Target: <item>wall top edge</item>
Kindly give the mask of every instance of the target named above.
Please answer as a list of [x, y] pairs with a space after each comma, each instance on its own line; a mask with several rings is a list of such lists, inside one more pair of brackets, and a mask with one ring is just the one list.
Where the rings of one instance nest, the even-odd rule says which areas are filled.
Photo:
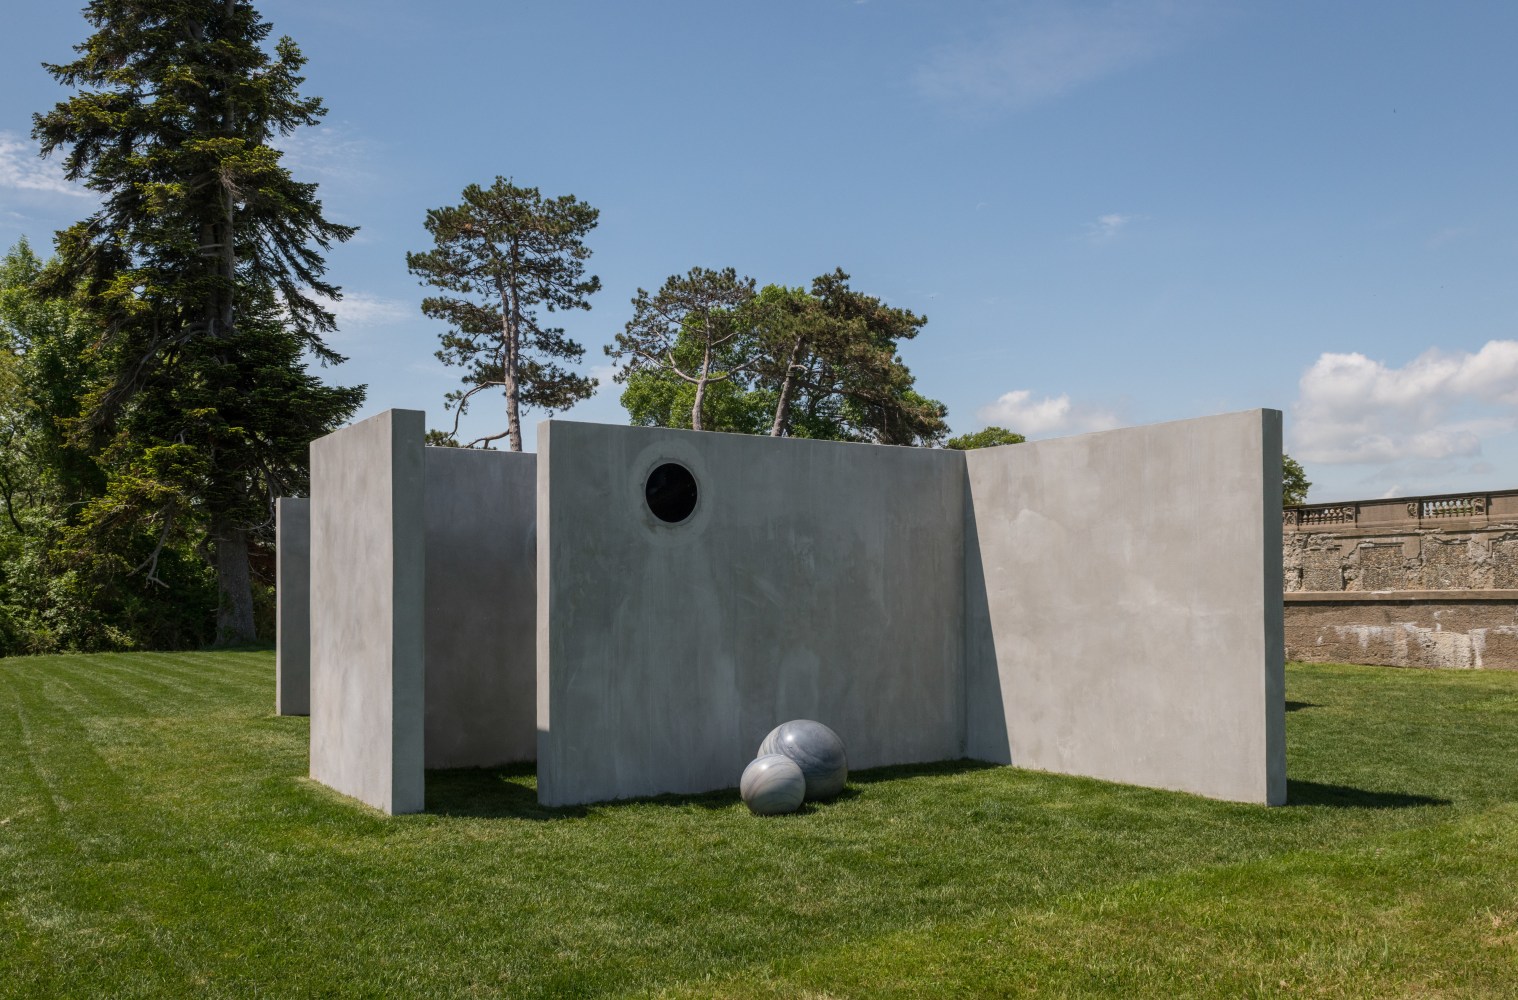
[[[698, 431], [682, 428], [649, 427], [551, 418], [540, 421], [537, 426], [540, 436], [554, 426], [590, 427], [611, 429], [620, 432], [692, 435], [721, 434], [728, 437], [762, 441], [804, 442], [812, 446], [866, 446], [897, 449], [921, 453], [967, 456], [977, 451], [995, 452], [1018, 445], [1004, 445], [970, 451], [897, 445], [884, 445], [873, 442], [834, 441], [800, 438], [773, 439], [768, 436], [721, 431]], [[1232, 418], [1251, 418], [1263, 421], [1270, 414], [1280, 419], [1281, 411], [1264, 407], [1122, 427], [1043, 439], [1031, 443], [1038, 443], [1096, 437], [1100, 435], [1138, 431], [1198, 422]]]
[[1346, 592], [1340, 591], [1296, 591], [1284, 593], [1286, 604], [1301, 603], [1327, 604], [1354, 603], [1480, 602], [1518, 602], [1518, 589], [1455, 589], [1451, 590], [1365, 591]]
[[1307, 510], [1329, 507], [1340, 507], [1359, 506], [1370, 507], [1403, 505], [1414, 502], [1463, 499], [1475, 496], [1494, 497], [1518, 496], [1518, 488], [1477, 490], [1440, 494], [1410, 495], [1390, 498], [1354, 499], [1327, 501], [1285, 506], [1284, 511]]

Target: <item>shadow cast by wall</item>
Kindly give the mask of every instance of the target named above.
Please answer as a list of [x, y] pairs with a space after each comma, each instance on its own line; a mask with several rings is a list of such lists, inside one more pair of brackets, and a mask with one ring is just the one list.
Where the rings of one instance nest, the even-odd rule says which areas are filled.
[[[527, 762], [499, 768], [471, 768], [430, 770], [426, 772], [426, 812], [437, 815], [471, 818], [495, 818], [544, 821], [581, 817], [588, 813], [582, 806], [550, 808], [539, 805], [535, 786], [536, 764]], [[534, 779], [527, 784], [517, 779], [525, 778]]]
[[[439, 816], [547, 821], [586, 817], [590, 812], [651, 804], [679, 808], [696, 808], [714, 811], [731, 810], [740, 800], [735, 788], [696, 794], [668, 794], [565, 807], [545, 807], [538, 804], [535, 780], [523, 782], [523, 778], [535, 779], [535, 764], [529, 762], [498, 768], [435, 769], [426, 773], [426, 813]], [[856, 798], [862, 793], [856, 786], [923, 777], [945, 776], [998, 768], [1004, 765], [968, 759], [880, 767], [850, 773], [849, 784], [833, 799], [823, 803], [806, 802], [796, 813], [805, 814]]]
[[1324, 806], [1337, 808], [1384, 809], [1398, 809], [1428, 806], [1447, 806], [1452, 804], [1452, 800], [1407, 793], [1379, 792], [1342, 786], [1288, 779], [1287, 806]]
[[[1006, 765], [967, 758], [955, 760], [886, 766], [849, 772], [849, 785], [863, 785], [922, 777], [945, 776], [991, 769], [1000, 769]], [[856, 793], [851, 787], [838, 797], [842, 799]]]
[[1003, 697], [995, 631], [993, 627], [976, 510], [968, 457], [962, 474], [964, 535], [963, 542], [963, 649], [964, 667], [962, 717], [962, 747], [967, 756], [1006, 765], [1013, 763], [1006, 707]]
[[430, 769], [426, 775], [426, 812], [435, 815], [471, 818], [489, 818], [546, 821], [585, 817], [593, 810], [604, 810], [652, 803], [672, 807], [692, 807], [716, 811], [729, 809], [739, 800], [736, 788], [697, 794], [670, 794], [560, 807], [544, 807], [537, 802], [536, 764], [529, 762], [498, 768]]

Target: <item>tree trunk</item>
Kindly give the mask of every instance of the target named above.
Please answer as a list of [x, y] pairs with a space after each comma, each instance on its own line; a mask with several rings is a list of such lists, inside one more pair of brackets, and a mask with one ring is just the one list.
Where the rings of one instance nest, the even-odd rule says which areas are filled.
[[508, 282], [509, 298], [503, 297], [503, 317], [505, 321], [503, 332], [505, 346], [502, 372], [506, 398], [509, 441], [511, 450], [518, 453], [523, 451], [520, 417], [520, 388], [518, 380], [521, 324], [521, 313], [518, 271], [518, 249], [513, 245], [511, 274]]
[[704, 429], [702, 419], [702, 412], [711, 359], [710, 332], [708, 327], [708, 345], [704, 351], [700, 376], [698, 380], [692, 412], [692, 429], [699, 431]]
[[781, 437], [788, 429], [791, 396], [794, 386], [794, 375], [804, 338], [797, 338], [790, 353], [776, 408], [770, 436]]
[[696, 390], [692, 412], [692, 429], [698, 431], [703, 430], [702, 417], [702, 411], [707, 380], [703, 378], [696, 383]]
[[244, 529], [224, 526], [215, 535], [215, 556], [219, 596], [216, 637], [216, 646], [246, 645], [257, 641], [254, 615], [247, 533]]

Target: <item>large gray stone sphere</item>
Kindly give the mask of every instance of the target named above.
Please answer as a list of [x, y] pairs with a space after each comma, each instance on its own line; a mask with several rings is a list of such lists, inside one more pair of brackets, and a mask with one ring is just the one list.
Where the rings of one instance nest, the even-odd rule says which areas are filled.
[[832, 729], [822, 723], [810, 720], [795, 720], [781, 724], [770, 732], [758, 749], [759, 755], [782, 754], [800, 765], [806, 784], [806, 799], [816, 801], [831, 799], [841, 792], [847, 781], [847, 760], [843, 741]]
[[806, 781], [800, 767], [790, 758], [780, 754], [760, 755], [746, 767], [740, 780], [740, 795], [753, 814], [772, 815], [794, 812], [803, 802], [806, 790]]

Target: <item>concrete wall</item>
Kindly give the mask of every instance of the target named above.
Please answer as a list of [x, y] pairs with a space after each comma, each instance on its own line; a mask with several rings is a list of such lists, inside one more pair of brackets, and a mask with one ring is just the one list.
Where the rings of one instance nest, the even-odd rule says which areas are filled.
[[426, 598], [425, 761], [427, 768], [483, 766], [534, 759], [536, 751], [536, 455], [447, 448], [427, 448], [424, 453], [426, 488]]
[[391, 410], [315, 441], [311, 447], [311, 778], [390, 813], [419, 811], [424, 805], [423, 737], [425, 588], [424, 415], [418, 411]]
[[285, 497], [276, 500], [276, 714], [302, 716], [310, 713], [310, 508], [308, 499]]
[[969, 452], [967, 462], [967, 744], [970, 757], [1242, 801], [1279, 804], [1285, 800], [1284, 703], [1280, 533], [1280, 413], [1260, 410]]
[[[950, 452], [549, 421], [540, 426], [538, 480], [538, 789], [541, 802], [559, 804], [734, 786], [768, 729], [793, 717], [817, 718], [841, 733], [853, 768], [957, 757], [963, 753], [963, 456]], [[643, 493], [648, 472], [667, 460], [683, 464], [696, 476], [701, 497], [688, 522], [667, 525], [649, 512]]]

